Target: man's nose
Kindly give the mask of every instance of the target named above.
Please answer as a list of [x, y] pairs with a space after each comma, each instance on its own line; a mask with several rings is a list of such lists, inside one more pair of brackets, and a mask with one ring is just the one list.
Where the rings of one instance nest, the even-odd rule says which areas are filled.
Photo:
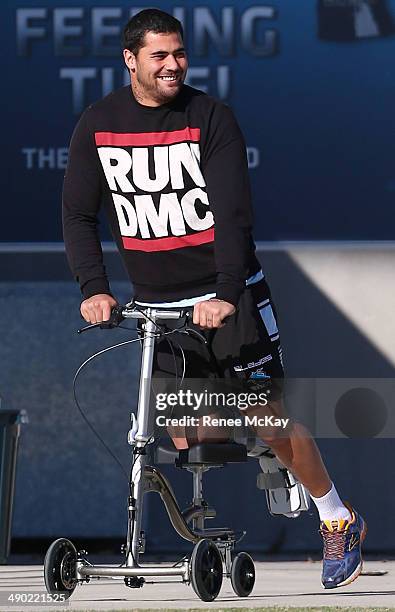
[[166, 59], [166, 61], [165, 65], [166, 69], [174, 71], [179, 69], [179, 65], [176, 59], [173, 55], [168, 55]]

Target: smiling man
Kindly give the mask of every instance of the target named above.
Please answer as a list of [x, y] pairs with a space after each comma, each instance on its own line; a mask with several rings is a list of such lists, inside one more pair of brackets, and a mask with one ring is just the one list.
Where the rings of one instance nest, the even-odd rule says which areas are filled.
[[[145, 9], [131, 19], [124, 29], [124, 59], [131, 78], [131, 86], [123, 87], [88, 108], [83, 114], [73, 134], [65, 178], [63, 199], [65, 244], [70, 265], [83, 294], [81, 314], [90, 324], [107, 320], [116, 301], [111, 293], [103, 262], [102, 251], [97, 229], [99, 208], [103, 202], [113, 235], [133, 285], [135, 301], [142, 305], [173, 307], [193, 306], [194, 334], [176, 336], [183, 349], [186, 361], [162, 338], [156, 343], [154, 369], [156, 375], [174, 376], [186, 366], [185, 378], [238, 378], [247, 390], [270, 390], [270, 401], [248, 406], [245, 413], [258, 422], [270, 422], [270, 427], [257, 425], [256, 434], [269, 444], [282, 463], [304, 484], [318, 508], [324, 545], [323, 586], [331, 588], [347, 584], [359, 575], [362, 566], [361, 544], [367, 529], [363, 519], [350, 507], [342, 502], [326, 471], [318, 450], [308, 431], [298, 423], [287, 423], [286, 427], [276, 427], [272, 424], [285, 422], [280, 386], [273, 381], [283, 378], [281, 346], [270, 291], [256, 257], [252, 233], [251, 199], [245, 143], [233, 114], [227, 106], [203, 93], [183, 84], [188, 66], [180, 21], [157, 9]], [[173, 439], [179, 450], [188, 446], [188, 436], [175, 435]], [[204, 434], [198, 430], [198, 441], [204, 440]]]
[[[144, 46], [138, 49], [137, 54], [127, 47], [124, 51], [125, 62], [132, 75], [132, 88], [134, 96], [139, 103], [145, 105], [157, 104], [158, 106], [167, 103], [179, 93], [185, 78], [188, 66], [186, 54], [179, 32], [161, 33], [147, 32], [144, 37]], [[137, 52], [138, 39], [134, 30], [133, 34], [136, 40], [131, 36], [129, 46]]]

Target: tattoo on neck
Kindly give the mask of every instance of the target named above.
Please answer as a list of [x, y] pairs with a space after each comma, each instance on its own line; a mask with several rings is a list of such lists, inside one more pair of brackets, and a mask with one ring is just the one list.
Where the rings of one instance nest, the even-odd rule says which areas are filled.
[[138, 88], [135, 84], [132, 84], [132, 90], [135, 97], [138, 102], [142, 103], [143, 101], [143, 97], [140, 92]]

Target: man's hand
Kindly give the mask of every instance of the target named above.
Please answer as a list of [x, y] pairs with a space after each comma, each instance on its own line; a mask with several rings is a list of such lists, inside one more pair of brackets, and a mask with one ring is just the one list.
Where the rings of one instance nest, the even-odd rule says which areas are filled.
[[236, 310], [235, 306], [225, 301], [214, 298], [199, 302], [194, 305], [193, 316], [193, 323], [203, 328], [211, 329], [224, 327], [225, 323], [222, 323], [224, 319], [234, 314]]
[[83, 318], [89, 323], [93, 324], [102, 322], [110, 319], [111, 311], [117, 304], [116, 300], [111, 296], [107, 294], [97, 294], [85, 300], [81, 304], [80, 311]]

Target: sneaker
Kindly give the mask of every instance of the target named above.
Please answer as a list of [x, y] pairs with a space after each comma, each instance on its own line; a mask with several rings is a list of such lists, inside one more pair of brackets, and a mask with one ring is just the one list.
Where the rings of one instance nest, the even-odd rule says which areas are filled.
[[347, 502], [345, 504], [352, 516], [351, 520], [342, 519], [330, 521], [322, 521], [320, 525], [320, 532], [323, 538], [324, 545], [323, 556], [322, 584], [325, 589], [334, 588], [347, 585], [357, 578], [361, 572], [362, 566], [361, 545], [365, 538], [367, 531], [367, 525], [361, 516], [356, 512], [352, 508]]

